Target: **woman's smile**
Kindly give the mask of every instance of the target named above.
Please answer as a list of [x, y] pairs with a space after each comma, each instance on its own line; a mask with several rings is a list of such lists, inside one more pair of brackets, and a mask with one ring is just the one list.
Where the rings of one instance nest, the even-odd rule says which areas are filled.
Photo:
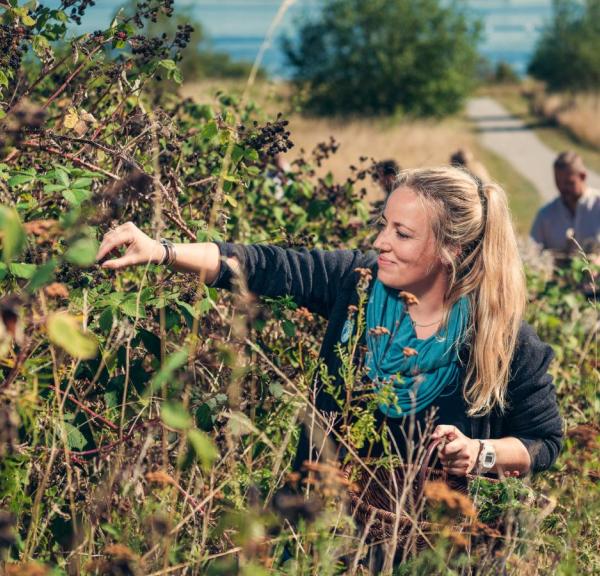
[[381, 254], [378, 258], [377, 262], [379, 266], [379, 267], [388, 266], [395, 264], [395, 262], [389, 259], [382, 255]]

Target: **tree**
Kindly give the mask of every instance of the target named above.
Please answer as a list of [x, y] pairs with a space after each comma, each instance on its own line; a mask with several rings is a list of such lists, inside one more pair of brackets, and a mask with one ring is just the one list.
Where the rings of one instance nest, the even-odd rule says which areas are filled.
[[434, 0], [325, 0], [320, 17], [300, 22], [300, 29], [296, 38], [285, 37], [282, 46], [293, 71], [293, 80], [307, 95], [305, 104], [310, 111], [326, 115], [376, 115], [400, 112], [422, 116], [440, 116], [457, 112], [473, 86], [478, 58], [476, 46], [480, 36], [480, 25], [464, 15], [455, 3]]
[[576, 0], [554, 0], [553, 18], [543, 31], [529, 66], [529, 73], [536, 78], [545, 82], [550, 90], [566, 90], [574, 92], [581, 91], [596, 90], [600, 89], [600, 0], [587, 0], [584, 4]]

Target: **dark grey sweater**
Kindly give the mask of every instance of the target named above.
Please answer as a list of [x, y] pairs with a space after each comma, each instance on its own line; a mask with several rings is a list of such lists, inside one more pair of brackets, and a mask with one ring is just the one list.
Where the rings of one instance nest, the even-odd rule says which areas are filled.
[[[218, 243], [223, 259], [219, 276], [212, 285], [218, 288], [232, 289], [232, 273], [223, 258], [234, 256], [241, 262], [250, 290], [255, 294], [273, 297], [290, 295], [299, 306], [303, 306], [327, 319], [328, 323], [320, 353], [331, 375], [338, 375], [340, 364], [335, 348], [340, 339], [343, 326], [348, 316], [348, 306], [358, 304], [356, 267], [370, 268], [376, 278], [377, 269], [375, 252], [364, 253], [350, 250], [336, 250], [332, 251], [286, 249], [269, 245], [245, 245], [226, 243]], [[553, 356], [552, 347], [540, 341], [531, 327], [524, 323], [520, 329], [517, 346], [513, 359], [508, 387], [508, 406], [502, 414], [496, 410], [482, 417], [470, 417], [460, 413], [460, 421], [468, 423], [467, 436], [483, 439], [512, 436], [521, 440], [529, 451], [533, 472], [548, 469], [556, 460], [562, 444], [563, 429], [552, 379], [547, 370]], [[321, 392], [317, 397], [317, 407], [326, 412], [338, 411], [338, 407], [329, 395]], [[468, 349], [463, 352], [468, 357]]]

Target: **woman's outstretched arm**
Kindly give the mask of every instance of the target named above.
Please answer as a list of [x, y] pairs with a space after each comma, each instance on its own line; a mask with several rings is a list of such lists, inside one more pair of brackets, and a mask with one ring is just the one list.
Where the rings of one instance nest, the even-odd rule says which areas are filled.
[[[274, 297], [290, 295], [297, 304], [327, 318], [340, 291], [341, 284], [358, 268], [368, 267], [376, 261], [373, 253], [364, 254], [356, 250], [325, 250], [289, 249], [265, 244], [249, 245], [222, 243], [200, 243], [196, 244], [175, 244], [176, 260], [170, 266], [177, 271], [196, 273], [201, 281], [219, 288], [232, 289], [232, 276], [239, 273], [246, 279], [249, 290], [258, 295]], [[135, 265], [161, 262], [165, 254], [164, 247], [141, 231], [132, 223], [126, 223], [107, 233], [97, 254], [98, 261], [107, 257], [109, 253], [120, 248], [126, 248], [122, 256], [103, 262], [102, 267], [115, 270]]]
[[[165, 256], [165, 248], [157, 241], [148, 236], [132, 223], [128, 222], [117, 227], [106, 234], [103, 239], [96, 257], [97, 261], [104, 259], [112, 252], [122, 247], [126, 250], [122, 256], [103, 261], [102, 268], [116, 270], [136, 265], [152, 263], [159, 264]], [[210, 243], [197, 243], [175, 244], [176, 259], [171, 267], [177, 271], [195, 273], [199, 275], [204, 282], [210, 284], [218, 277], [221, 264], [221, 256], [217, 244]], [[235, 258], [229, 258], [226, 263], [233, 268], [237, 266]]]

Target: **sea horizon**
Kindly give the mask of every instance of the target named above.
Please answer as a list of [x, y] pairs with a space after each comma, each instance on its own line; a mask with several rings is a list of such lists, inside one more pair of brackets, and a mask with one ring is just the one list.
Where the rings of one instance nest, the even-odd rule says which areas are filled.
[[[493, 65], [502, 61], [512, 66], [518, 74], [524, 74], [540, 33], [552, 13], [552, 0], [463, 0], [465, 12], [483, 23], [483, 39], [479, 46], [480, 53]], [[254, 61], [271, 23], [281, 4], [281, 0], [175, 0], [175, 11], [187, 11], [193, 18], [201, 23], [214, 49], [228, 53], [236, 61]], [[264, 56], [263, 67], [271, 76], [284, 78], [290, 75], [290, 69], [286, 64], [280, 40], [283, 35], [293, 36], [299, 19], [304, 16], [317, 16], [322, 0], [298, 0], [289, 8]], [[73, 28], [78, 34], [108, 26], [122, 2], [111, 0], [97, 0], [97, 5], [89, 8], [81, 26]]]

